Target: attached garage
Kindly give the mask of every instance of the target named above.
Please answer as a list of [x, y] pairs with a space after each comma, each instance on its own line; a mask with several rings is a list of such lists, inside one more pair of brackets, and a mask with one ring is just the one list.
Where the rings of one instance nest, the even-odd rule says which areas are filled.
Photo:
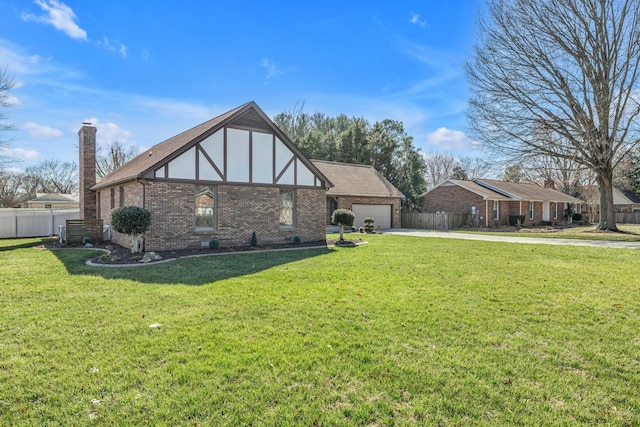
[[373, 205], [367, 204], [352, 204], [352, 211], [355, 215], [354, 226], [358, 228], [364, 226], [364, 218], [370, 217], [375, 220], [374, 227], [381, 226], [382, 229], [391, 228], [392, 221], [392, 205], [378, 204]]
[[334, 186], [327, 191], [326, 215], [327, 225], [331, 225], [331, 215], [337, 209], [349, 209], [355, 214], [354, 226], [358, 228], [364, 226], [364, 218], [371, 217], [375, 220], [374, 225], [375, 229], [379, 226], [384, 229], [401, 227], [401, 201], [405, 196], [381, 174], [369, 165], [361, 165], [315, 160], [311, 161], [319, 170]]

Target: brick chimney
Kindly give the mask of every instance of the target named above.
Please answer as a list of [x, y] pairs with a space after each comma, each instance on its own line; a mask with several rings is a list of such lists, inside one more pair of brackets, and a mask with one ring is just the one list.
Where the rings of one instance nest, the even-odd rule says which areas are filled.
[[96, 184], [96, 135], [97, 129], [89, 123], [84, 122], [82, 128], [78, 131], [79, 139], [79, 191], [80, 213], [80, 219], [96, 219], [97, 215], [97, 204], [96, 193], [89, 190]]

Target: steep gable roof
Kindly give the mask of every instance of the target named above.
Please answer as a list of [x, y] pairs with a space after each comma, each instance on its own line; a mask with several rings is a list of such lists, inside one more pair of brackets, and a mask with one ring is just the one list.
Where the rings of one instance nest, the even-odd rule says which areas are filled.
[[251, 101], [205, 122], [153, 146], [121, 167], [107, 175], [90, 189], [97, 190], [142, 178], [147, 176], [160, 165], [184, 152], [190, 148], [226, 125], [232, 123], [243, 126], [267, 130], [276, 134], [312, 172], [326, 182], [327, 187], [331, 187], [331, 182], [321, 173], [255, 103]]
[[351, 196], [374, 197], [388, 197], [405, 199], [405, 196], [372, 166], [334, 162], [318, 160], [310, 160], [335, 186], [327, 191], [327, 196]]

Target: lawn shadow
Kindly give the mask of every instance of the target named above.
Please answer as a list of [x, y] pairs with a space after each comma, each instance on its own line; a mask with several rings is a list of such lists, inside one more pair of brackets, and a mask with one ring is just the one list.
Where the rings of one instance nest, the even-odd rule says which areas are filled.
[[[16, 249], [27, 248], [57, 240], [49, 237], [40, 239], [40, 241], [36, 240], [30, 240], [26, 242], [12, 245], [8, 246], [0, 245], [0, 252], [7, 251], [15, 250]], [[5, 241], [5, 242], [11, 240], [16, 240], [12, 238], [10, 239], [1, 239]]]
[[329, 254], [336, 249], [323, 247], [283, 251], [243, 252], [220, 255], [203, 256], [175, 259], [169, 262], [155, 263], [139, 266], [89, 266], [84, 262], [98, 255], [98, 251], [75, 249], [56, 249], [51, 251], [65, 267], [69, 274], [78, 275], [98, 276], [107, 279], [123, 279], [152, 284], [168, 284], [201, 285], [236, 277], [253, 274], [277, 266]]

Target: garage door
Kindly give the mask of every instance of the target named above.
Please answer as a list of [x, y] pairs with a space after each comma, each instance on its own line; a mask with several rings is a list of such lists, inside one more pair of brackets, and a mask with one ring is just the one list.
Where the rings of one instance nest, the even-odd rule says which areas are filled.
[[391, 211], [392, 205], [379, 205], [357, 204], [352, 204], [352, 211], [355, 215], [354, 226], [357, 228], [364, 226], [364, 218], [371, 217], [375, 219], [374, 226], [376, 229], [378, 225], [384, 228], [391, 228]]

